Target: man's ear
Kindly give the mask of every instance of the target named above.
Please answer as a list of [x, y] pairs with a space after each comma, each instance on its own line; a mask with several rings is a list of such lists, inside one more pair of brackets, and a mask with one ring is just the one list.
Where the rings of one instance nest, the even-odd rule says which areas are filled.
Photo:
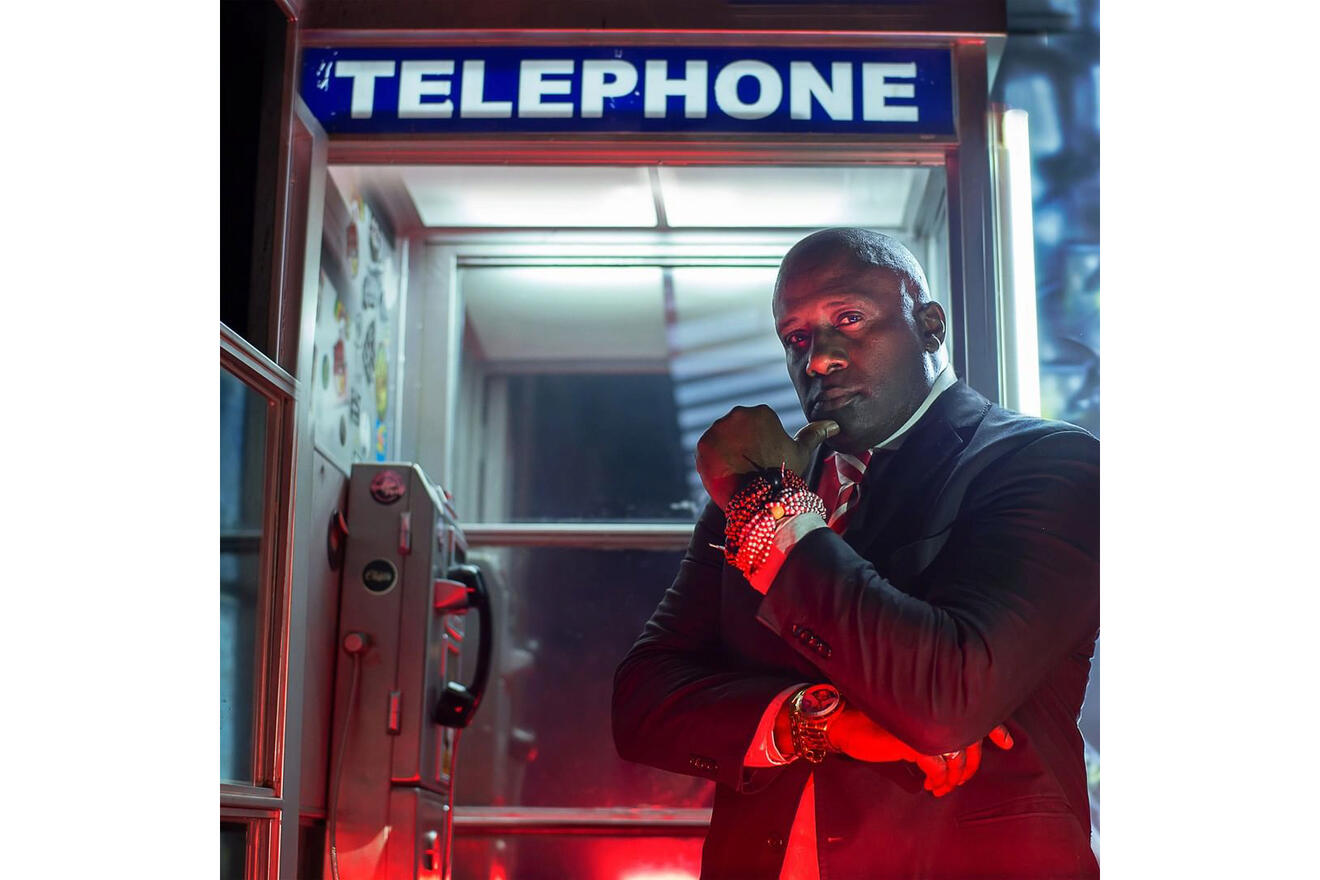
[[917, 322], [925, 347], [931, 351], [937, 350], [944, 341], [946, 332], [945, 312], [938, 302], [932, 300], [919, 306], [917, 317]]

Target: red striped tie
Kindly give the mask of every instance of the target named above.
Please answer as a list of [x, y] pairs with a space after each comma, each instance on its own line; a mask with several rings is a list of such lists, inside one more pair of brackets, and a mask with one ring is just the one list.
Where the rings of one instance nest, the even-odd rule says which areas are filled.
[[860, 492], [860, 483], [872, 456], [872, 451], [868, 450], [857, 457], [837, 452], [830, 456], [836, 470], [838, 486], [838, 493], [831, 508], [828, 524], [830, 528], [840, 534], [844, 532], [850, 512], [856, 508]]

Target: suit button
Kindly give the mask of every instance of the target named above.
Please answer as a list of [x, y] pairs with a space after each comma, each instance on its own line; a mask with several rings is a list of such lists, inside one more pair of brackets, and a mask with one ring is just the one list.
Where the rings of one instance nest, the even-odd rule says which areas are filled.
[[772, 835], [767, 838], [766, 844], [772, 849], [783, 849], [786, 845], [783, 837], [778, 835]]

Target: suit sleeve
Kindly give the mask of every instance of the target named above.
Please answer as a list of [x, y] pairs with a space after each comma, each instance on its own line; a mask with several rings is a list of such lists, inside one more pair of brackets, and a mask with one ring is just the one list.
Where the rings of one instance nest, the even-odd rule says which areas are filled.
[[611, 721], [616, 748], [622, 758], [680, 773], [714, 779], [742, 792], [759, 788], [781, 772], [781, 768], [744, 769], [743, 762], [767, 706], [784, 689], [799, 682], [800, 676], [767, 674], [743, 667], [723, 650], [720, 632], [720, 585], [724, 561], [722, 552], [708, 545], [723, 544], [724, 517], [719, 508], [710, 503], [699, 520], [677, 576], [638, 639], [615, 672]]
[[[758, 609], [758, 619], [815, 664], [867, 715], [921, 752], [931, 754], [963, 748], [1006, 719], [1076, 645], [1098, 628], [1098, 442], [1082, 432], [1058, 432], [1037, 440], [987, 470], [974, 481], [946, 543], [922, 579], [931, 585], [922, 601], [894, 587], [834, 532], [820, 529], [805, 536], [791, 551]], [[803, 641], [802, 633], [813, 634], [814, 646]]]

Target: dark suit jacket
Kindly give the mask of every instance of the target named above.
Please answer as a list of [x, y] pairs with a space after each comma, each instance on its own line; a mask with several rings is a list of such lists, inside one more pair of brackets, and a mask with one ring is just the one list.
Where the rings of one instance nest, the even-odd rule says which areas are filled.
[[[615, 674], [613, 732], [622, 758], [714, 780], [719, 783], [701, 871], [704, 878], [777, 878], [795, 809], [808, 774], [815, 771], [818, 854], [822, 878], [1091, 877], [1099, 873], [1089, 846], [1089, 816], [1082, 741], [1076, 725], [1098, 629], [1098, 440], [1079, 428], [1007, 412], [959, 382], [941, 395], [894, 452], [878, 453], [864, 479], [861, 500], [843, 537], [821, 528], [794, 547], [764, 598], [709, 545], [724, 543], [722, 512], [708, 504], [673, 584]], [[740, 765], [770, 699], [794, 682], [829, 680], [852, 704], [924, 754], [964, 748], [1004, 721], [1015, 740], [1010, 752], [986, 744], [979, 774], [939, 800], [922, 790], [922, 775], [908, 762], [871, 764], [840, 756], [753, 771]], [[807, 478], [815, 486], [824, 452], [820, 452]]]

